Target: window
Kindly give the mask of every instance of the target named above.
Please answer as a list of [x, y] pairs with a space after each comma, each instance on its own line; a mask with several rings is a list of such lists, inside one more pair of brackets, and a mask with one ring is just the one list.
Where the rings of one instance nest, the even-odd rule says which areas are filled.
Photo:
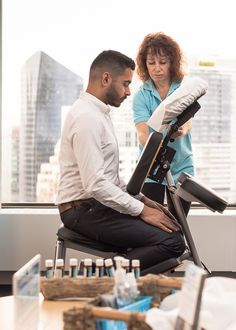
[[[235, 23], [233, 1], [215, 2], [200, 0], [195, 2], [194, 10], [190, 8], [188, 0], [162, 2], [151, 0], [145, 5], [139, 6], [133, 1], [88, 0], [84, 1], [70, 0], [2, 0], [2, 160], [1, 169], [2, 203], [33, 203], [54, 201], [59, 170], [58, 159], [59, 140], [63, 121], [69, 107], [76, 99], [82, 89], [86, 88], [90, 63], [98, 53], [105, 49], [116, 49], [134, 58], [144, 36], [149, 32], [162, 31], [172, 36], [180, 45], [186, 55], [189, 75], [197, 75], [208, 81], [210, 87], [208, 93], [200, 101], [202, 108], [196, 115], [193, 121], [192, 135], [197, 177], [215, 190], [231, 203], [236, 203], [236, 134], [234, 129], [236, 113], [236, 45], [234, 41]], [[138, 153], [137, 138], [132, 120], [131, 106], [132, 96], [118, 109], [114, 110], [113, 117], [120, 146], [120, 162], [121, 174], [128, 180], [133, 170]], [[138, 88], [139, 82], [135, 78], [132, 84], [133, 92]]]

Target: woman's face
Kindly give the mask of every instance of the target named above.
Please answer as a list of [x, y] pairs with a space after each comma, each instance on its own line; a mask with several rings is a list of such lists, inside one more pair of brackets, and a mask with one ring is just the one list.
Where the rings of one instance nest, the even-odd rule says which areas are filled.
[[169, 83], [170, 77], [170, 63], [171, 65], [169, 58], [165, 55], [148, 53], [147, 55], [146, 64], [149, 75], [151, 79], [155, 82], [159, 82], [166, 81], [166, 79]]

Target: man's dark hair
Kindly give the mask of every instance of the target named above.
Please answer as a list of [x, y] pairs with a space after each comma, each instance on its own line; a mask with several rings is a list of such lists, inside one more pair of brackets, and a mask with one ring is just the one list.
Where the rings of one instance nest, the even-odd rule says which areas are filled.
[[134, 60], [123, 54], [117, 51], [111, 50], [108, 50], [101, 52], [94, 60], [91, 65], [90, 70], [90, 78], [93, 78], [92, 79], [96, 78], [98, 72], [102, 72], [100, 71], [103, 70], [110, 72], [115, 75], [121, 75], [124, 71], [125, 69], [130, 68], [131, 70], [135, 70], [135, 64]]

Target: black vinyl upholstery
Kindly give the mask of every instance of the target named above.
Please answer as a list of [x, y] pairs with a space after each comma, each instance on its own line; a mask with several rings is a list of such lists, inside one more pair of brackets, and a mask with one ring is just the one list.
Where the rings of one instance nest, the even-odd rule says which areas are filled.
[[78, 250], [80, 250], [80, 247], [83, 246], [90, 249], [102, 251], [107, 252], [120, 252], [124, 253], [124, 250], [119, 250], [119, 248], [102, 243], [91, 239], [87, 237], [73, 231], [63, 226], [62, 226], [58, 229], [57, 233], [58, 239], [65, 242], [73, 242], [73, 243], [78, 245]]
[[190, 175], [184, 172], [179, 176], [178, 180], [178, 184], [177, 193], [178, 195], [186, 200], [191, 201], [196, 201], [205, 206], [214, 212], [216, 211], [220, 213], [223, 213], [228, 204], [225, 200], [219, 197], [212, 189], [208, 188], [201, 183], [197, 181], [197, 179]]
[[132, 195], [137, 195], [142, 189], [144, 182], [148, 175], [152, 167], [161, 148], [163, 139], [163, 135], [162, 134], [157, 132], [152, 132], [154, 133], [151, 133], [138, 162], [132, 176], [131, 177], [127, 186], [127, 191]]

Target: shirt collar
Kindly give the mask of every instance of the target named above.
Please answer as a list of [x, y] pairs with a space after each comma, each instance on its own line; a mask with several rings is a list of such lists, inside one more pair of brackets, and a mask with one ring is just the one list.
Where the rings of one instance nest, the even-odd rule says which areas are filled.
[[[143, 87], [145, 89], [151, 91], [152, 94], [157, 97], [161, 100], [160, 96], [152, 80], [151, 79], [150, 77], [148, 80], [144, 82]], [[172, 83], [169, 89], [167, 96], [168, 96], [179, 87], [180, 83], [178, 82], [172, 82]]]
[[99, 99], [93, 95], [87, 92], [83, 91], [81, 91], [80, 94], [80, 98], [86, 100], [88, 100], [96, 105], [100, 110], [106, 114], [110, 113], [111, 109], [111, 108]]
[[173, 92], [179, 87], [181, 83], [179, 82], [174, 81], [174, 83], [173, 81], [170, 87], [168, 93], [168, 97]]

